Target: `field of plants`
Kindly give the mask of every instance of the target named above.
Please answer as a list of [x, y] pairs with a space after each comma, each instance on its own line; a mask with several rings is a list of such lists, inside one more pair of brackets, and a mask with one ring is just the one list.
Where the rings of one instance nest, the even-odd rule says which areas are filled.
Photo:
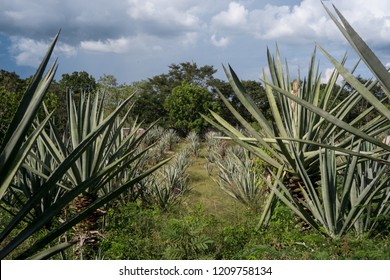
[[[34, 76], [24, 81], [5, 71], [0, 71], [1, 115], [0, 134], [0, 259], [369, 259], [390, 259], [390, 73], [337, 9], [334, 14], [324, 6], [330, 17], [373, 74], [367, 81], [345, 68], [346, 57], [338, 62], [321, 45], [315, 48], [307, 75], [293, 79], [287, 64], [282, 64], [278, 48], [274, 55], [267, 49], [269, 71], [264, 70], [262, 83], [241, 80], [230, 66], [224, 68], [228, 83], [213, 78], [214, 67], [185, 63], [170, 66], [170, 72], [132, 85], [117, 85], [114, 77], [104, 76], [97, 82], [85, 72], [64, 75], [59, 82], [54, 81], [58, 61], [48, 65], [60, 34], [56, 35]], [[319, 50], [335, 66], [328, 83], [323, 83], [318, 68], [316, 54]]]

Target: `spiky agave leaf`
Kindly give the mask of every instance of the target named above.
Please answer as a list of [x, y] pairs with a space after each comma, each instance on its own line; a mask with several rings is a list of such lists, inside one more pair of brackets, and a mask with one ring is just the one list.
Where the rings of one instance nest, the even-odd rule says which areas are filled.
[[356, 51], [361, 58], [370, 69], [371, 71], [377, 79], [383, 86], [384, 91], [388, 98], [390, 98], [390, 75], [387, 68], [383, 65], [379, 59], [359, 35], [352, 27], [339, 10], [333, 5], [334, 8], [337, 14], [340, 19], [340, 22], [324, 4], [322, 1], [321, 1], [324, 8], [333, 21], [342, 33], [347, 40]]
[[[86, 208], [63, 223], [39, 240], [16, 258], [19, 259], [23, 259], [27, 258], [36, 252], [43, 248], [49, 243], [57, 238], [70, 229], [75, 225], [90, 215], [95, 210], [109, 202], [118, 197], [129, 188], [130, 188], [154, 172], [169, 161], [171, 159], [169, 158], [153, 166], [149, 169], [128, 181], [120, 187], [99, 198], [90, 204]], [[111, 174], [110, 177], [114, 177], [115, 174]]]
[[[28, 137], [28, 131], [31, 127], [40, 106], [50, 84], [53, 79], [57, 69], [57, 64], [56, 60], [44, 76], [44, 72], [49, 61], [59, 35], [59, 32], [54, 38], [47, 52], [26, 91], [5, 135], [2, 145], [0, 148], [0, 199], [3, 197], [8, 187], [11, 180], [15, 174], [18, 166], [22, 164], [24, 157], [28, 154], [19, 152], [22, 145], [26, 145], [23, 147], [28, 151], [34, 141], [30, 141], [40, 133], [32, 134], [29, 137], [29, 141], [25, 142], [25, 138]], [[31, 144], [26, 144], [28, 142]]]
[[[359, 156], [348, 156], [347, 162], [342, 169], [337, 169], [337, 162], [334, 150], [330, 149], [326, 149], [321, 153], [320, 160], [320, 167], [321, 177], [319, 182], [320, 188], [310, 182], [307, 178], [307, 173], [301, 160], [297, 158], [297, 164], [301, 178], [303, 178], [305, 183], [305, 189], [302, 190], [305, 197], [305, 203], [306, 209], [302, 207], [299, 202], [294, 197], [290, 195], [286, 186], [279, 177], [273, 174], [275, 180], [279, 182], [280, 191], [274, 186], [272, 186], [277, 196], [290, 208], [312, 226], [333, 238], [340, 238], [355, 225], [357, 221], [367, 221], [367, 215], [369, 215], [371, 220], [375, 221], [386, 211], [381, 206], [387, 203], [388, 199], [389, 179], [385, 174], [387, 167], [383, 164], [379, 164], [380, 168], [376, 172], [371, 174], [371, 180], [363, 186], [360, 182], [356, 170], [363, 168], [360, 172], [365, 175], [370, 173], [369, 168], [379, 163], [366, 161], [358, 162]], [[377, 210], [381, 209], [378, 211], [371, 211], [375, 208]], [[339, 176], [343, 180], [338, 180]]]

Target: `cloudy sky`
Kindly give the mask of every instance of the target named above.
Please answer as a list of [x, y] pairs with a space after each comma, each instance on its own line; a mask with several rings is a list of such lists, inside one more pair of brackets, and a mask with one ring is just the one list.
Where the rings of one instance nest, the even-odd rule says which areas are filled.
[[[71, 73], [75, 71], [87, 71], [97, 79], [104, 74], [112, 74], [121, 82], [130, 83], [167, 72], [169, 64], [184, 62], [196, 62], [199, 66], [212, 65], [218, 70], [217, 77], [224, 78], [221, 65], [230, 63], [242, 79], [259, 79], [263, 68], [266, 67], [266, 51], [267, 45], [274, 54], [276, 42], [279, 47], [282, 58], [287, 60], [293, 76], [299, 69], [305, 73], [316, 42], [339, 60], [347, 50], [351, 66], [356, 62], [356, 57], [322, 7], [320, 0], [235, 0], [98, 0], [90, 1], [68, 0], [0, 0], [0, 69], [14, 71], [23, 77], [33, 74], [52, 37], [61, 29], [60, 40], [56, 47], [55, 56], [59, 58], [59, 69], [56, 79], [60, 79], [62, 73]], [[324, 2], [329, 8], [333, 2], [386, 65], [390, 62], [390, 0], [334, 0]], [[331, 66], [320, 52], [318, 58], [324, 77]], [[369, 74], [362, 68], [363, 76]]]

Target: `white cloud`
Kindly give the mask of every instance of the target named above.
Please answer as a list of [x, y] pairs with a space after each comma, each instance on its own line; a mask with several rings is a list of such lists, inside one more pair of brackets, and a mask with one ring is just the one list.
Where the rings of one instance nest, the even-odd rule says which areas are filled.
[[217, 38], [216, 34], [213, 34], [211, 37], [211, 42], [214, 46], [219, 47], [227, 47], [227, 44], [228, 46], [230, 39], [226, 37], [222, 37], [218, 39]]
[[83, 41], [80, 43], [80, 47], [82, 50], [101, 53], [125, 54], [135, 50], [144, 52], [151, 51], [159, 51], [163, 49], [158, 43], [157, 39], [149, 36], [143, 35], [133, 37], [123, 37], [116, 39], [97, 40], [95, 41], [91, 40], [87, 41]]
[[[340, 42], [342, 40], [339, 32], [326, 14], [319, 0], [311, 0], [293, 1], [294, 5], [289, 1], [267, 1], [272, 4], [262, 6], [263, 1], [244, 0], [238, 1], [222, 0], [218, 1], [198, 0], [109, 0], [97, 0], [92, 4], [75, 0], [54, 1], [48, 0], [33, 1], [27, 0], [3, 0], [0, 12], [0, 32], [11, 35], [15, 35], [33, 38], [37, 40], [51, 36], [61, 27], [63, 31], [62, 39], [70, 44], [77, 45], [82, 41], [103, 41], [113, 38], [135, 36], [141, 33], [166, 38], [188, 37], [188, 32], [202, 32], [209, 29], [208, 37], [212, 34], [218, 32], [233, 39], [232, 35], [246, 34], [264, 40], [289, 41], [298, 37], [301, 42], [313, 41], [319, 38]], [[338, 0], [336, 5], [359, 32], [363, 36], [378, 45], [390, 43], [390, 1], [384, 0], [356, 0], [353, 6], [348, 0]], [[325, 1], [326, 5], [330, 7], [330, 1]], [[371, 32], [374, 26], [377, 32]]]
[[130, 43], [128, 39], [122, 37], [118, 39], [108, 39], [104, 41], [99, 40], [97, 41], [82, 41], [80, 44], [81, 48], [85, 50], [92, 51], [110, 53], [126, 53], [129, 49]]
[[189, 32], [185, 33], [181, 41], [181, 44], [185, 46], [192, 46], [196, 44], [199, 38], [199, 33], [197, 32]]
[[[11, 39], [12, 45], [10, 50], [14, 57], [17, 65], [20, 65], [36, 67], [40, 62], [43, 56], [46, 52], [50, 43], [50, 42], [40, 40], [36, 40], [29, 38], [14, 36]], [[77, 49], [70, 45], [60, 42], [56, 48], [54, 52], [54, 56], [64, 56], [68, 57], [76, 55]]]
[[331, 77], [335, 69], [336, 68], [326, 68], [324, 73], [322, 77], [321, 78], [321, 83], [327, 83]]
[[236, 2], [230, 2], [229, 6], [227, 11], [222, 11], [213, 17], [211, 21], [213, 25], [225, 27], [237, 27], [235, 28], [242, 26], [246, 24], [248, 15], [249, 13], [247, 9], [242, 5]]
[[[230, 37], [240, 36], [244, 33], [260, 40], [274, 40], [280, 42], [287, 42], [294, 45], [305, 44], [319, 40], [337, 42], [346, 42], [340, 32], [327, 14], [320, 1], [316, 0], [304, 0], [292, 6], [286, 0], [284, 5], [267, 4], [263, 7], [259, 8], [251, 9], [242, 3], [235, 2], [231, 2], [226, 10], [218, 13], [211, 20], [212, 31], [221, 30]], [[344, 0], [340, 0], [335, 4], [361, 36], [377, 45], [386, 44], [390, 44], [390, 1], [380, 0], [373, 0], [369, 2], [362, 0], [358, 0], [354, 5], [350, 5], [350, 1]], [[332, 10], [331, 5], [325, 0], [325, 4]], [[375, 26], [376, 32], [371, 31]]]
[[326, 16], [325, 12], [321, 5], [320, 1], [314, 0], [304, 0], [298, 5], [291, 6], [285, 5], [278, 6], [270, 4], [265, 5], [263, 8], [250, 10], [248, 16], [245, 26], [241, 26], [243, 31], [254, 36], [259, 39], [264, 40], [268, 40], [287, 41], [293, 44], [307, 43], [306, 39], [314, 40], [319, 37], [324, 36], [332, 38], [334, 37], [341, 38], [334, 35], [337, 32], [335, 27]]
[[[104, 65], [126, 61], [128, 65], [139, 62], [143, 69], [152, 69], [149, 75], [162, 73], [154, 64], [159, 63], [160, 67], [187, 60], [198, 59], [205, 63], [216, 65], [227, 62], [238, 65], [245, 64], [242, 68], [249, 72], [249, 69], [261, 69], [266, 63], [266, 47], [278, 43], [283, 58], [287, 57], [293, 64], [305, 67], [301, 62], [308, 63], [315, 41], [337, 58], [347, 50], [347, 43], [318, 0], [286, 0], [264, 1], [242, 0], [221, 0], [217, 1], [199, 0], [95, 0], [92, 5], [89, 1], [67, 0], [60, 1], [44, 0], [35, 1], [27, 0], [2, 0], [0, 12], [0, 45], [5, 54], [11, 41], [10, 54], [19, 65], [36, 66], [49, 44], [48, 40], [61, 28], [62, 32], [55, 51], [60, 54], [61, 64], [60, 69], [85, 68], [82, 64], [89, 65], [89, 69], [97, 72], [102, 68], [98, 61], [104, 59]], [[350, 0], [338, 0], [333, 2], [358, 32], [387, 63], [390, 59], [386, 54], [390, 44], [390, 0], [356, 0], [352, 6]], [[114, 65], [118, 68], [117, 75], [122, 75], [124, 66]], [[331, 1], [324, 2], [332, 10]], [[349, 53], [350, 60], [354, 54]], [[251, 63], [257, 66], [246, 66]]]
[[158, 29], [162, 27], [174, 29], [180, 28], [191, 29], [196, 29], [199, 25], [200, 21], [197, 15], [196, 15], [191, 11], [190, 6], [185, 6], [181, 5], [175, 6], [174, 4], [178, 1], [161, 1], [129, 0], [128, 3], [127, 13], [131, 19], [140, 22], [147, 22], [151, 23], [154, 27]]

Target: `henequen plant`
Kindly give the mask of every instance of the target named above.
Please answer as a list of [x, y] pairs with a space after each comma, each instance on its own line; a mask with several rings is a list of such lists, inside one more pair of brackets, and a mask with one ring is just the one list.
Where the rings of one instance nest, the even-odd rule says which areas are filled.
[[187, 136], [186, 139], [187, 142], [194, 156], [198, 157], [200, 152], [200, 138], [198, 133], [194, 131], [190, 131]]
[[[217, 151], [209, 151], [215, 155], [212, 157], [213, 161], [208, 163], [207, 167], [209, 171], [209, 175], [216, 181], [220, 188], [232, 197], [240, 202], [253, 211], [262, 214], [258, 226], [260, 228], [264, 228], [268, 226], [272, 213], [276, 206], [276, 199], [275, 192], [269, 188], [264, 180], [270, 180], [269, 176], [265, 177], [264, 174], [263, 166], [259, 166], [257, 157], [251, 157], [248, 151], [238, 145], [233, 145], [226, 148], [223, 158]], [[214, 146], [211, 150], [218, 148]], [[215, 172], [212, 171], [215, 166]]]
[[[335, 151], [333, 150], [325, 149], [320, 158], [320, 170], [321, 176], [320, 181], [317, 186], [311, 182], [309, 176], [300, 159], [297, 159], [298, 171], [306, 187], [302, 189], [304, 199], [298, 201], [295, 197], [291, 195], [286, 185], [279, 178], [281, 177], [273, 174], [278, 185], [279, 189], [271, 186], [274, 190], [276, 194], [285, 204], [310, 225], [329, 236], [333, 238], [339, 238], [347, 233], [351, 228], [355, 227], [356, 231], [360, 235], [373, 229], [378, 221], [378, 218], [389, 213], [389, 191], [390, 179], [387, 165], [376, 162], [368, 161], [358, 162], [358, 156], [348, 156], [344, 168], [337, 167]], [[375, 166], [375, 172], [372, 172], [372, 166]]]
[[[150, 174], [167, 161], [163, 161], [136, 175], [128, 181], [107, 193], [101, 195], [84, 208], [59, 223], [56, 218], [67, 205], [80, 195], [92, 189], [97, 190], [97, 186], [102, 187], [113, 179], [123, 170], [139, 159], [147, 150], [134, 154], [135, 142], [122, 148], [121, 154], [102, 155], [98, 147], [103, 142], [108, 143], [107, 138], [112, 137], [110, 130], [115, 122], [119, 112], [130, 102], [131, 96], [120, 104], [108, 117], [97, 120], [87, 119], [85, 115], [77, 115], [79, 125], [94, 122], [94, 126], [80, 138], [72, 140], [72, 150], [68, 151], [59, 140], [55, 145], [48, 140], [57, 141], [59, 137], [47, 138], [42, 131], [52, 115], [50, 113], [43, 122], [38, 124], [33, 132], [29, 133], [38, 109], [57, 68], [55, 61], [46, 76], [42, 76], [58, 38], [57, 34], [27, 90], [8, 130], [0, 151], [0, 196], [2, 209], [11, 213], [13, 217], [0, 234], [1, 249], [0, 254], [0, 260], [15, 252], [17, 259], [32, 258], [47, 258], [79, 241], [78, 239], [62, 242], [55, 246], [47, 248], [50, 243], [101, 207]], [[34, 181], [40, 186], [20, 185], [21, 180], [15, 179], [20, 169], [21, 165], [41, 179]], [[92, 163], [85, 165], [86, 169], [82, 168], [83, 160], [94, 152], [99, 164], [106, 163], [84, 177], [79, 173], [93, 167]], [[19, 249], [24, 242], [43, 228], [47, 227], [50, 231], [46, 231], [25, 250]], [[44, 158], [39, 158], [39, 153], [33, 151], [32, 147], [37, 143], [38, 149], [42, 142], [35, 142], [40, 136], [46, 148], [40, 150], [46, 154]], [[55, 162], [52, 171], [43, 164], [48, 152]], [[29, 193], [20, 193], [17, 186], [28, 189]], [[56, 199], [47, 199], [49, 194], [58, 194]], [[44, 174], [40, 168], [36, 168], [38, 164], [50, 173]], [[13, 210], [12, 205], [15, 201], [19, 203], [17, 209]], [[42, 209], [42, 213], [36, 215], [35, 209]], [[15, 200], [14, 194], [19, 191], [19, 197]], [[72, 126], [76, 130], [82, 127]], [[70, 121], [76, 123], [74, 119]], [[108, 160], [111, 156], [112, 161]]]
[[151, 176], [147, 177], [141, 182], [144, 187], [146, 192], [143, 198], [147, 204], [153, 205], [165, 210], [177, 204], [182, 199], [184, 194], [188, 192], [190, 187], [188, 175], [186, 171], [190, 163], [190, 151], [187, 147], [178, 152], [177, 154], [170, 164], [165, 166]]
[[231, 196], [250, 208], [255, 209], [260, 207], [262, 198], [265, 197], [267, 186], [262, 182], [263, 178], [262, 175], [255, 171], [255, 161], [250, 157], [249, 153], [239, 146], [232, 146], [227, 148], [225, 157], [215, 163], [217, 177], [216, 181], [223, 190]]
[[[334, 196], [327, 198], [324, 183], [329, 179], [328, 186], [345, 167], [346, 157], [356, 157], [359, 162], [364, 161], [379, 162], [386, 165], [390, 164], [386, 156], [390, 152], [390, 147], [379, 138], [390, 128], [389, 109], [369, 91], [379, 80], [388, 98], [390, 87], [386, 85], [390, 79], [390, 75], [379, 61], [338, 12], [344, 27], [332, 16], [340, 29], [373, 71], [378, 80], [363, 86], [344, 66], [345, 58], [340, 63], [335, 60], [321, 48], [336, 67], [324, 90], [321, 90], [320, 76], [314, 62], [316, 55], [312, 55], [312, 60], [307, 77], [300, 84], [300, 77], [293, 83], [289, 73], [284, 71], [278, 50], [276, 59], [268, 53], [268, 60], [271, 77], [271, 82], [266, 72], [263, 73], [266, 92], [274, 119], [269, 122], [246, 93], [237, 76], [231, 68], [226, 73], [238, 98], [257, 121], [261, 131], [256, 130], [232, 107], [227, 99], [219, 92], [220, 96], [227, 106], [249, 133], [244, 135], [212, 111], [214, 119], [205, 118], [235, 141], [256, 155], [271, 166], [279, 170], [281, 176], [273, 176], [283, 192], [274, 187], [273, 188], [284, 202], [294, 202], [295, 205], [287, 204], [298, 214], [319, 230], [322, 225], [326, 228], [325, 232], [333, 237], [339, 237], [351, 227], [351, 220], [346, 218], [354, 214], [353, 221], [357, 221], [367, 208], [355, 212], [353, 203], [349, 201], [349, 207], [340, 207], [338, 226], [342, 223], [343, 230], [334, 229], [334, 219], [319, 219], [326, 211], [321, 209], [333, 209], [339, 201]], [[337, 106], [331, 101], [337, 97], [336, 82], [340, 73], [356, 90]], [[376, 201], [377, 195], [383, 195], [380, 190], [384, 188], [387, 195], [389, 186], [381, 174], [377, 179], [380, 187], [369, 187], [365, 191], [369, 192], [365, 205]], [[350, 122], [344, 121], [351, 109], [363, 98], [373, 105]], [[336, 164], [335, 171], [330, 179], [323, 165]], [[377, 117], [363, 124], [362, 119], [372, 111], [377, 111]], [[363, 151], [358, 148], [365, 143], [370, 143], [373, 147], [368, 151]], [[329, 153], [330, 149], [335, 156], [325, 160], [324, 155]], [[293, 196], [291, 192], [297, 189], [301, 195]], [[315, 201], [314, 208], [303, 207]], [[353, 186], [344, 189], [354, 190]]]

